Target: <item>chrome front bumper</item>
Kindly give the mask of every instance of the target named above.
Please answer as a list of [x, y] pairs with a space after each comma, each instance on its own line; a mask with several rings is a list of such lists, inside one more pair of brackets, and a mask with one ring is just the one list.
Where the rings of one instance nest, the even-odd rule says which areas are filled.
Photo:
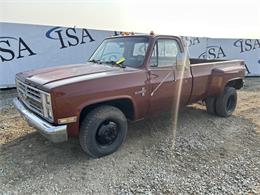
[[14, 98], [14, 100], [13, 101], [15, 106], [21, 114], [25, 117], [29, 124], [36, 128], [41, 134], [51, 141], [55, 143], [67, 141], [68, 140], [67, 129], [67, 125], [64, 125], [54, 126], [51, 124], [45, 121], [26, 108], [18, 99], [19, 98]]

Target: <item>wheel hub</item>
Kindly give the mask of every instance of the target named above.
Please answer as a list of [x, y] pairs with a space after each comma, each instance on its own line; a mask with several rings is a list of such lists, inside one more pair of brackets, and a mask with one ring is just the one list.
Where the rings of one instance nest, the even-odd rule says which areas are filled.
[[105, 121], [99, 126], [96, 137], [98, 143], [103, 146], [111, 145], [115, 140], [117, 138], [118, 132], [118, 126], [115, 122], [111, 121]]

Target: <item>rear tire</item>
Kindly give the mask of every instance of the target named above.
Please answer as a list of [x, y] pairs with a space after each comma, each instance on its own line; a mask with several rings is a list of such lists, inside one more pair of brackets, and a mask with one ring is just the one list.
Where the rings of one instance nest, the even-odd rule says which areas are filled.
[[94, 109], [87, 114], [83, 120], [80, 129], [79, 141], [83, 151], [90, 155], [92, 157], [96, 158], [111, 154], [117, 150], [121, 145], [125, 139], [127, 132], [127, 120], [125, 116], [122, 111], [115, 107], [107, 105], [101, 106]]
[[225, 117], [229, 117], [234, 111], [236, 107], [237, 103], [237, 93], [235, 88], [231, 87], [225, 87], [224, 91], [216, 98], [216, 113], [218, 116]]
[[207, 97], [205, 102], [206, 104], [206, 108], [208, 113], [214, 115], [216, 114], [216, 98], [214, 97]]

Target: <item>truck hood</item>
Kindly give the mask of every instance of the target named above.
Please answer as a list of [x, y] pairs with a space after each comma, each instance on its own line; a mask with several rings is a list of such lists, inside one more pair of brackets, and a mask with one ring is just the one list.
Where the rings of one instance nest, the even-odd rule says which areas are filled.
[[27, 83], [33, 85], [45, 85], [54, 82], [71, 78], [83, 76], [90, 75], [91, 78], [95, 78], [95, 75], [100, 75], [100, 73], [113, 72], [118, 72], [123, 70], [122, 68], [114, 66], [99, 64], [88, 63], [86, 64], [82, 64], [66, 65], [55, 67], [40, 69], [24, 72], [18, 74], [17, 77]]

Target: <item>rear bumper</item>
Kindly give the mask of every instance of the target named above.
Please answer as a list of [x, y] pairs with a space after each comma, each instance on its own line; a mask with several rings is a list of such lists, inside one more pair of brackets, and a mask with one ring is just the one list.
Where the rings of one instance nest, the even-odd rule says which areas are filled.
[[33, 113], [24, 106], [18, 99], [19, 98], [15, 98], [13, 101], [15, 106], [19, 112], [23, 115], [28, 122], [28, 123], [34, 127], [45, 137], [49, 140], [55, 143], [63, 142], [68, 140], [67, 127], [67, 125], [54, 126], [51, 124], [45, 121]]

